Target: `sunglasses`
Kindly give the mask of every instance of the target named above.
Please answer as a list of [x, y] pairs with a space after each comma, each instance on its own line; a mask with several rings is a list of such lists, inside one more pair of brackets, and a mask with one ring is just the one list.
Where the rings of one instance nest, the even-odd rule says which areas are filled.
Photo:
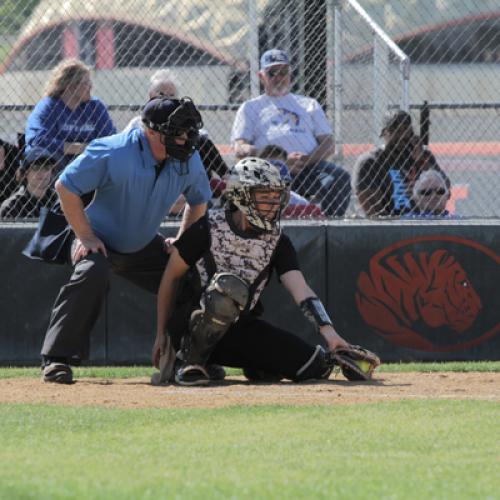
[[266, 69], [266, 74], [270, 77], [272, 78], [278, 75], [281, 76], [286, 76], [288, 75], [290, 71], [288, 67], [284, 67], [282, 68], [271, 68], [267, 70]]
[[434, 194], [441, 195], [441, 196], [446, 194], [446, 190], [442, 188], [437, 188], [439, 189], [427, 189], [418, 191], [418, 194], [422, 196], [430, 196]]

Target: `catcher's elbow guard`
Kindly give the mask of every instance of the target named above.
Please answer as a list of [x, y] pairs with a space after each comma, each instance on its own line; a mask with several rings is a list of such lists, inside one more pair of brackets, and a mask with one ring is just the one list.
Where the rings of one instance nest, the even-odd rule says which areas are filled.
[[321, 301], [318, 297], [309, 297], [304, 300], [300, 303], [300, 307], [302, 311], [306, 318], [310, 321], [316, 326], [318, 330], [322, 326], [328, 325], [333, 326], [332, 322]]

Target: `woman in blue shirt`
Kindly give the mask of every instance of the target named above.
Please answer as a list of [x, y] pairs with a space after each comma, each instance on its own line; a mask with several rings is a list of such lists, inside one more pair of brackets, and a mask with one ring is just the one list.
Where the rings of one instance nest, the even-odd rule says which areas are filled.
[[116, 130], [105, 106], [98, 98], [92, 97], [90, 93], [92, 88], [90, 68], [77, 59], [69, 59], [62, 62], [53, 70], [45, 91], [45, 95], [37, 104], [28, 119], [26, 127], [26, 152], [35, 147], [41, 147], [47, 149], [51, 153], [64, 156], [61, 167], [68, 163], [82, 152], [90, 141], [97, 138], [112, 135]]

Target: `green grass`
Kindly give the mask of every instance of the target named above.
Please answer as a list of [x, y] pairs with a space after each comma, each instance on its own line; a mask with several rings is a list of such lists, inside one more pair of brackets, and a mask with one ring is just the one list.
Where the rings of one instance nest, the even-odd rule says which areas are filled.
[[[483, 361], [481, 362], [464, 362], [402, 363], [382, 364], [376, 371], [383, 372], [442, 372], [446, 371], [451, 372], [470, 372], [474, 371], [487, 372], [500, 372], [500, 361]], [[128, 367], [83, 367], [74, 369], [76, 378], [88, 377], [95, 378], [119, 378], [150, 377], [154, 368], [147, 366], [130, 366]], [[0, 378], [29, 377], [40, 377], [40, 369], [37, 367], [0, 367]], [[228, 374], [241, 374], [241, 370], [235, 369], [228, 369]]]
[[3, 447], [0, 456], [0, 499], [26, 498], [47, 499], [72, 498], [91, 499], [186, 498], [253, 498], [442, 499], [499, 498], [500, 484], [498, 471], [500, 414], [498, 404], [484, 401], [405, 401], [386, 403], [328, 407], [241, 407], [212, 410], [131, 410], [24, 405], [0, 405], [0, 439]]
[[[210, 499], [215, 498], [338, 499], [499, 499], [500, 408], [497, 402], [466, 400], [408, 400], [371, 404], [297, 407], [289, 406], [249, 406], [218, 409], [127, 409], [16, 404], [0, 404], [0, 499], [130, 499], [169, 498]], [[384, 364], [379, 371], [500, 371], [500, 362]], [[76, 368], [76, 376], [105, 378], [151, 376], [152, 367], [98, 367]], [[39, 368], [0, 368], [0, 377], [40, 377]]]

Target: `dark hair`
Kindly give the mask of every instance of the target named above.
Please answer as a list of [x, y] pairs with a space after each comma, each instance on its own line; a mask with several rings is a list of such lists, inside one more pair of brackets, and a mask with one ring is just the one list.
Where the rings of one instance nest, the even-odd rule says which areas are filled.
[[402, 130], [410, 129], [413, 131], [412, 123], [412, 119], [411, 115], [407, 111], [399, 110], [394, 112], [389, 112], [384, 116], [383, 125], [381, 132], [381, 136], [385, 132], [404, 131]]

